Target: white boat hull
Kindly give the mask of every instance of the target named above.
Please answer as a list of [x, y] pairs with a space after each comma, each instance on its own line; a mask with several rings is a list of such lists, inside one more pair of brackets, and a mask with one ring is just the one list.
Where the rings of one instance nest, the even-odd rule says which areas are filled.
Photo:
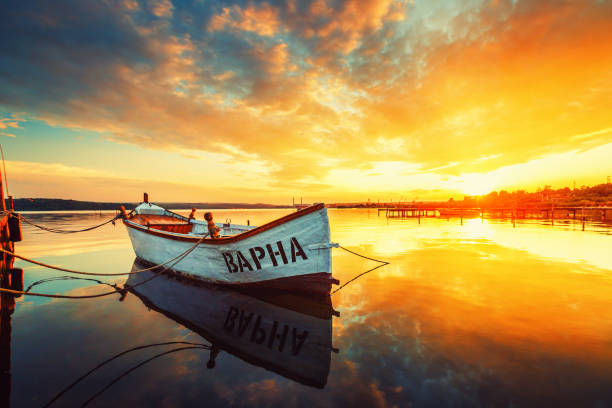
[[[222, 284], [250, 284], [283, 280], [287, 278], [304, 277], [318, 277], [327, 279], [330, 283], [331, 261], [331, 249], [329, 225], [326, 209], [322, 206], [316, 209], [304, 210], [304, 214], [296, 213], [290, 215], [280, 222], [268, 224], [231, 237], [216, 239], [207, 238], [182, 260], [171, 266], [172, 270], [188, 277]], [[128, 231], [136, 256], [150, 264], [161, 264], [187, 251], [197, 243], [202, 236], [161, 231], [125, 220]]]

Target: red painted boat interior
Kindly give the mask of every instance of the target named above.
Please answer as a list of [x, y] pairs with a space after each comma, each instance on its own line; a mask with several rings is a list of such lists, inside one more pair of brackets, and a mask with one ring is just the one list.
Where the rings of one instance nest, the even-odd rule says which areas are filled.
[[188, 223], [181, 219], [164, 215], [138, 214], [130, 218], [130, 221], [155, 229], [168, 232], [187, 234], [191, 232], [194, 224]]
[[176, 224], [187, 224], [185, 220], [165, 215], [141, 214], [135, 214], [129, 220], [135, 223], [146, 226], [149, 225]]
[[191, 224], [150, 224], [151, 228], [169, 232], [185, 234], [191, 233], [193, 225]]

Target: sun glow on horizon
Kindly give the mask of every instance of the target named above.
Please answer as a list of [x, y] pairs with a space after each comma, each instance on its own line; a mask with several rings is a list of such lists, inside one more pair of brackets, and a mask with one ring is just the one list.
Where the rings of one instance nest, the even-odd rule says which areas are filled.
[[487, 194], [492, 191], [498, 189], [498, 185], [495, 175], [475, 173], [463, 174], [458, 177], [458, 190], [469, 196], [478, 196]]

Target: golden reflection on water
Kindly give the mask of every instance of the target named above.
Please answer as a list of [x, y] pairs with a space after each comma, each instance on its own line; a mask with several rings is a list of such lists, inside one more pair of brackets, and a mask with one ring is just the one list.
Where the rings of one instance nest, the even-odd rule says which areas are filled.
[[[569, 231], [548, 226], [501, 224], [479, 219], [465, 220], [462, 227], [457, 220], [422, 220], [419, 226], [415, 220], [386, 221], [378, 218], [362, 219], [363, 223], [379, 227], [349, 228], [350, 221], [356, 214], [332, 214], [333, 225], [339, 225], [333, 239], [351, 247], [358, 246], [362, 253], [388, 260], [390, 264], [363, 278], [337, 295], [339, 303], [346, 308], [345, 319], [338, 323], [346, 332], [359, 325], [370, 326], [399, 340], [417, 339], [422, 346], [421, 352], [434, 354], [452, 361], [502, 373], [503, 380], [516, 387], [524, 386], [525, 377], [545, 386], [573, 381], [560, 376], [571, 373], [553, 368], [560, 360], [568, 367], [576, 364], [596, 377], [612, 378], [612, 261], [609, 236], [586, 231]], [[365, 269], [367, 262], [342, 254], [334, 257], [334, 269], [342, 272], [341, 281], [346, 279], [345, 271]], [[350, 316], [361, 316], [352, 323]]]
[[[347, 404], [367, 401], [371, 405], [435, 405], [436, 401], [460, 405], [544, 405], [591, 405], [601, 401], [612, 402], [612, 395], [597, 387], [612, 386], [612, 273], [611, 236], [589, 230], [582, 232], [579, 225], [544, 225], [534, 222], [516, 224], [493, 220], [465, 219], [462, 226], [458, 219], [388, 220], [371, 210], [329, 210], [332, 240], [365, 255], [391, 262], [351, 283], [332, 297], [335, 309], [341, 310], [341, 318], [333, 318], [333, 345], [341, 350], [333, 357], [328, 383], [325, 390], [313, 392], [265, 371], [249, 371], [250, 377], [236, 380], [236, 370], [247, 370], [247, 365], [229, 365], [214, 377], [198, 370], [193, 353], [170, 358], [172, 370], [168, 375], [163, 364], [157, 366], [155, 377], [135, 376], [150, 392], [165, 382], [183, 383], [188, 375], [208, 384], [206, 390], [224, 403], [235, 403], [243, 398], [268, 403], [283, 401], [289, 392], [300, 396], [304, 404], [319, 405], [330, 398]], [[28, 343], [31, 348], [42, 347], [30, 330], [39, 330], [36, 315], [42, 313], [45, 327], [55, 319], [66, 319], [48, 332], [63, 337], [75, 331], [87, 334], [92, 343], [102, 337], [114, 352], [134, 344], [132, 340], [144, 342], [153, 340], [191, 338], [195, 335], [157, 314], [149, 313], [131, 297], [121, 304], [115, 298], [80, 305], [59, 300], [48, 303], [26, 299], [19, 302], [22, 314], [13, 320], [28, 325]], [[124, 226], [119, 225], [79, 236], [42, 236], [24, 227], [25, 242], [18, 244], [18, 252], [48, 262], [87, 270], [113, 272], [130, 270], [134, 257]], [[333, 273], [342, 283], [377, 264], [337, 249], [333, 255]], [[218, 211], [214, 211], [216, 219], [258, 225], [276, 218], [292, 210]], [[39, 291], [89, 293], [102, 290], [100, 286], [81, 289], [61, 283], [49, 285]], [[24, 276], [25, 285], [52, 273], [29, 267]], [[60, 343], [44, 346], [52, 353], [62, 353], [66, 344]], [[75, 376], [85, 368], [78, 365], [78, 352], [71, 360]], [[128, 399], [136, 404], [142, 394], [136, 393]], [[66, 343], [78, 351], [78, 340]], [[101, 349], [98, 359], [112, 353]], [[78, 223], [93, 225], [93, 218]], [[93, 365], [97, 358], [88, 358]]]

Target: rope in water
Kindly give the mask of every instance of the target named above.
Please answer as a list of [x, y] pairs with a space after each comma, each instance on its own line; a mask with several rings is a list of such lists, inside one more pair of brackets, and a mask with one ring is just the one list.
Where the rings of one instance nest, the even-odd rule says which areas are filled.
[[61, 391], [43, 407], [48, 407], [52, 404], [64, 394], [80, 382], [91, 374], [110, 362], [115, 360], [120, 357], [131, 352], [157, 346], [172, 345], [179, 344], [184, 345], [195, 346], [199, 346], [206, 349], [210, 349], [210, 345], [207, 345], [203, 343], [197, 343], [182, 341], [173, 341], [167, 342], [157, 343], [134, 347], [119, 353], [108, 359], [99, 364], [77, 379]]
[[[8, 293], [16, 295], [26, 295], [51, 298], [72, 299], [85, 299], [102, 297], [118, 293], [124, 294], [128, 289], [118, 289], [113, 291], [90, 295], [83, 295], [79, 296], [65, 295], [47, 294], [14, 290], [10, 289], [0, 288], [0, 292]], [[147, 279], [134, 285], [131, 285], [131, 288], [136, 287], [148, 282], [153, 279], [160, 276], [165, 271], [171, 268], [191, 253], [204, 240], [205, 236], [204, 236], [190, 248], [179, 256], [181, 257], [170, 265], [165, 267], [158, 273]], [[140, 270], [136, 272], [125, 273], [128, 274], [139, 273], [146, 270]], [[148, 268], [147, 270], [154, 269], [152, 268]]]
[[[83, 275], [94, 276], [123, 276], [137, 274], [143, 272], [152, 270], [165, 265], [175, 260], [183, 255], [185, 253], [182, 253], [171, 259], [163, 263], [159, 264], [143, 269], [138, 270], [134, 272], [114, 273], [99, 273], [89, 272], [74, 270], [57, 266], [52, 265], [41, 262], [22, 256], [10, 251], [0, 248], [0, 252], [2, 252], [14, 257], [33, 264], [55, 270], [71, 273]], [[202, 242], [202, 240], [208, 236], [206, 233], [195, 245], [196, 245]]]
[[337, 246], [341, 249], [359, 257], [377, 262], [381, 264], [364, 272], [357, 275], [346, 282], [333, 291], [330, 295], [332, 295], [336, 293], [353, 281], [364, 275], [382, 267], [389, 264], [389, 262], [380, 260], [362, 255], [346, 248], [341, 246]]
[[90, 281], [117, 289], [117, 285], [112, 284], [98, 280], [99, 279], [86, 278], [70, 276], [54, 276], [56, 277], [51, 277], [39, 280], [29, 285], [25, 292], [29, 292], [33, 287], [41, 284], [54, 281], [65, 280], [79, 280]]
[[155, 355], [143, 361], [138, 364], [127, 370], [110, 382], [104, 387], [82, 404], [81, 407], [83, 407], [87, 405], [93, 400], [100, 395], [114, 384], [135, 370], [151, 361], [163, 356], [180, 351], [192, 349], [197, 349], [210, 350], [210, 346], [187, 346], [173, 349]]
[[[0, 251], [30, 263], [48, 268], [71, 273], [93, 276], [123, 276], [137, 274], [143, 272], [152, 270], [163, 266], [177, 259], [177, 261], [173, 266], [192, 251], [206, 238], [208, 233], [199, 240], [190, 249], [163, 263], [152, 266], [147, 268], [129, 272], [112, 274], [108, 273], [98, 273], [79, 271], [60, 267], [33, 260], [29, 258], [21, 256], [10, 251], [0, 248]], [[8, 289], [0, 288], [0, 292], [10, 293], [19, 295], [26, 294], [34, 296], [38, 296], [60, 298], [88, 298], [104, 296], [115, 293], [122, 293], [126, 290], [121, 289], [96, 295], [91, 295], [83, 297], [79, 297], [63, 295], [57, 295], [34, 293], [28, 291], [31, 287], [26, 291], [16, 291]], [[353, 281], [360, 277], [381, 267], [389, 264], [389, 262], [365, 256], [342, 246], [337, 246], [341, 249], [359, 257], [377, 262], [382, 264], [378, 266], [360, 274], [350, 279], [331, 293], [333, 295]], [[149, 281], [145, 280], [137, 285]], [[169, 269], [171, 267], [167, 267], [163, 270]], [[106, 221], [103, 225], [111, 221]], [[92, 226], [90, 229], [96, 228]], [[112, 221], [118, 217], [115, 217]]]

